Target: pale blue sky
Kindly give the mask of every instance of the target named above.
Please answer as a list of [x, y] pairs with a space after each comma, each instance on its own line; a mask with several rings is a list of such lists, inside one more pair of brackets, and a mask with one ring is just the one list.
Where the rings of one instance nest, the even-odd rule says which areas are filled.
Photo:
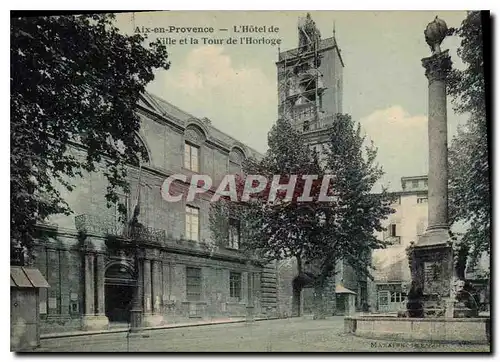
[[[386, 172], [383, 182], [395, 190], [400, 188], [399, 180], [403, 176], [418, 175], [427, 173], [427, 80], [420, 60], [431, 54], [422, 34], [426, 26], [437, 15], [453, 27], [458, 27], [467, 13], [454, 11], [435, 12], [391, 11], [380, 12], [360, 11], [312, 11], [311, 15], [321, 32], [323, 38], [331, 37], [335, 21], [336, 36], [345, 63], [343, 109], [355, 119], [361, 122], [363, 129], [379, 148], [379, 161]], [[155, 80], [148, 86], [148, 90], [195, 116], [210, 118], [215, 126], [261, 152], [267, 149], [267, 133], [277, 118], [277, 98], [276, 65], [278, 47], [269, 45], [233, 45], [211, 46], [199, 44], [195, 45], [173, 45], [168, 47], [171, 63], [170, 70], [157, 72]], [[264, 34], [266, 38], [279, 37], [282, 41], [281, 50], [295, 48], [298, 42], [297, 19], [306, 12], [286, 11], [267, 11], [235, 12], [231, 11], [199, 12], [165, 12], [121, 14], [117, 18], [117, 25], [123, 32], [132, 33], [136, 26], [156, 27], [172, 25], [182, 27], [199, 26], [216, 28], [216, 32], [205, 36], [224, 39], [237, 35], [231, 31], [234, 25], [279, 26], [278, 34]], [[456, 55], [459, 38], [447, 38], [443, 44], [443, 49], [449, 49], [455, 66], [463, 67]], [[458, 123], [463, 122], [465, 117], [456, 115], [449, 106], [449, 139], [455, 134]], [[187, 34], [150, 34], [149, 39], [168, 36], [179, 40]], [[218, 28], [229, 28], [230, 32], [219, 32]], [[188, 34], [201, 38], [203, 34]]]

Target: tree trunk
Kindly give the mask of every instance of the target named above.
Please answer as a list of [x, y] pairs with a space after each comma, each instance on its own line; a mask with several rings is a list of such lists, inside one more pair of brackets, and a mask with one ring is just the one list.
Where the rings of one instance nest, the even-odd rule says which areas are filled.
[[[297, 264], [298, 277], [294, 280], [293, 284], [292, 303], [292, 316], [300, 317], [302, 315], [301, 304], [301, 294], [303, 286], [301, 282], [302, 268], [302, 261], [300, 255], [296, 256]], [[298, 278], [298, 282], [296, 282], [297, 280]]]
[[294, 283], [293, 287], [292, 302], [292, 316], [296, 317], [300, 317], [302, 315], [301, 306], [301, 296], [302, 286]]
[[313, 319], [317, 320], [318, 319], [325, 319], [327, 314], [327, 300], [324, 286], [322, 285], [316, 285], [314, 289], [314, 304], [313, 302], [314, 312]]

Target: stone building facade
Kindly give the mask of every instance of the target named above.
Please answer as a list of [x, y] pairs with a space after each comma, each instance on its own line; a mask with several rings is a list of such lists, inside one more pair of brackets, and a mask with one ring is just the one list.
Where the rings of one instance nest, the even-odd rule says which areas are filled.
[[[239, 220], [228, 220], [230, 232], [224, 245], [213, 245], [209, 223], [209, 194], [195, 198], [193, 202], [166, 202], [161, 195], [162, 183], [171, 174], [185, 174], [188, 178], [197, 173], [211, 175], [214, 186], [218, 184], [226, 174], [238, 172], [245, 157], [261, 157], [257, 152], [215, 128], [208, 119], [198, 119], [153, 95], [145, 94], [136, 108], [141, 120], [141, 127], [137, 136], [147, 148], [149, 160], [138, 168], [129, 168], [130, 194], [119, 196], [127, 208], [128, 220], [139, 203], [140, 209], [138, 220], [143, 226], [133, 240], [124, 236], [125, 225], [116, 206], [107, 207], [105, 197], [107, 182], [103, 172], [96, 172], [74, 181], [76, 188], [71, 192], [61, 188], [63, 196], [74, 212], [73, 216], [58, 215], [52, 218], [49, 224], [41, 227], [41, 231], [47, 235], [46, 241], [40, 241], [35, 250], [35, 263], [52, 287], [41, 292], [39, 309], [42, 320], [42, 333], [81, 329], [104, 329], [115, 323], [127, 323], [135, 292], [141, 291], [139, 296], [144, 326], [153, 326], [196, 319], [211, 319], [246, 316], [246, 306], [254, 306], [254, 313], [270, 315], [276, 312], [276, 276], [273, 267], [266, 267], [258, 260], [238, 250], [239, 234]], [[185, 191], [189, 184], [179, 181], [171, 186], [171, 194]], [[84, 156], [86, 152], [76, 146], [72, 150], [76, 156]]]
[[[373, 271], [374, 281], [369, 283], [369, 303], [371, 311], [385, 313], [394, 313], [405, 308], [406, 287], [411, 281], [411, 277], [406, 248], [413, 242], [417, 242], [419, 236], [424, 233], [428, 225], [428, 176], [422, 176], [401, 177], [401, 190], [393, 193], [396, 197], [392, 207], [396, 211], [384, 222], [385, 232], [377, 233], [377, 237], [393, 244], [384, 249], [380, 249], [372, 251], [372, 262], [375, 268]], [[468, 261], [466, 269], [466, 279], [471, 282], [479, 294], [480, 301], [487, 309], [489, 302], [488, 278], [484, 275], [489, 275], [489, 255], [484, 254], [475, 264]], [[465, 231], [465, 225], [456, 222], [452, 227], [451, 231], [458, 237]]]
[[406, 249], [413, 242], [427, 229], [427, 176], [401, 177], [401, 191], [394, 192], [395, 202], [391, 206], [395, 211], [383, 224], [386, 230], [376, 234], [378, 238], [392, 244], [385, 249], [374, 250], [372, 254], [372, 261], [375, 268], [373, 272], [374, 279], [370, 295], [370, 306], [374, 311], [385, 312], [395, 312], [400, 309], [405, 297], [405, 284], [410, 282], [411, 278]]

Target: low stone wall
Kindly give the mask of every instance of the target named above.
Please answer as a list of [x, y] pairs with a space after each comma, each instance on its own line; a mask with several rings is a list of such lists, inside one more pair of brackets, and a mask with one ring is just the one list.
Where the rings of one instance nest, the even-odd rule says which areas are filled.
[[359, 316], [357, 317], [346, 317], [344, 320], [344, 331], [358, 336], [396, 340], [412, 340], [446, 342], [485, 343], [489, 343], [490, 339], [490, 318], [402, 318], [382, 316]]

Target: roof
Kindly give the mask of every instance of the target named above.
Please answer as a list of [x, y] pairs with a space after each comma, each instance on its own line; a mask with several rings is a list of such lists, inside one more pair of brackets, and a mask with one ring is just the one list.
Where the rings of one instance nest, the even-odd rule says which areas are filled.
[[35, 268], [22, 267], [18, 266], [11, 266], [10, 271], [11, 282], [10, 283], [11, 287], [28, 288], [49, 288], [50, 286], [45, 279], [39, 270]]
[[188, 123], [190, 120], [195, 119], [201, 120], [207, 128], [211, 136], [220, 141], [230, 146], [240, 145], [248, 150], [254, 155], [262, 156], [262, 153], [243, 143], [234, 137], [227, 134], [212, 125], [211, 123], [198, 118], [191, 114], [179, 108], [153, 93], [145, 92], [146, 100], [155, 104], [152, 106], [156, 107], [161, 114], [168, 115], [177, 119], [184, 123]]
[[358, 294], [353, 291], [344, 287], [343, 285], [337, 285], [336, 288], [335, 293], [338, 294]]

